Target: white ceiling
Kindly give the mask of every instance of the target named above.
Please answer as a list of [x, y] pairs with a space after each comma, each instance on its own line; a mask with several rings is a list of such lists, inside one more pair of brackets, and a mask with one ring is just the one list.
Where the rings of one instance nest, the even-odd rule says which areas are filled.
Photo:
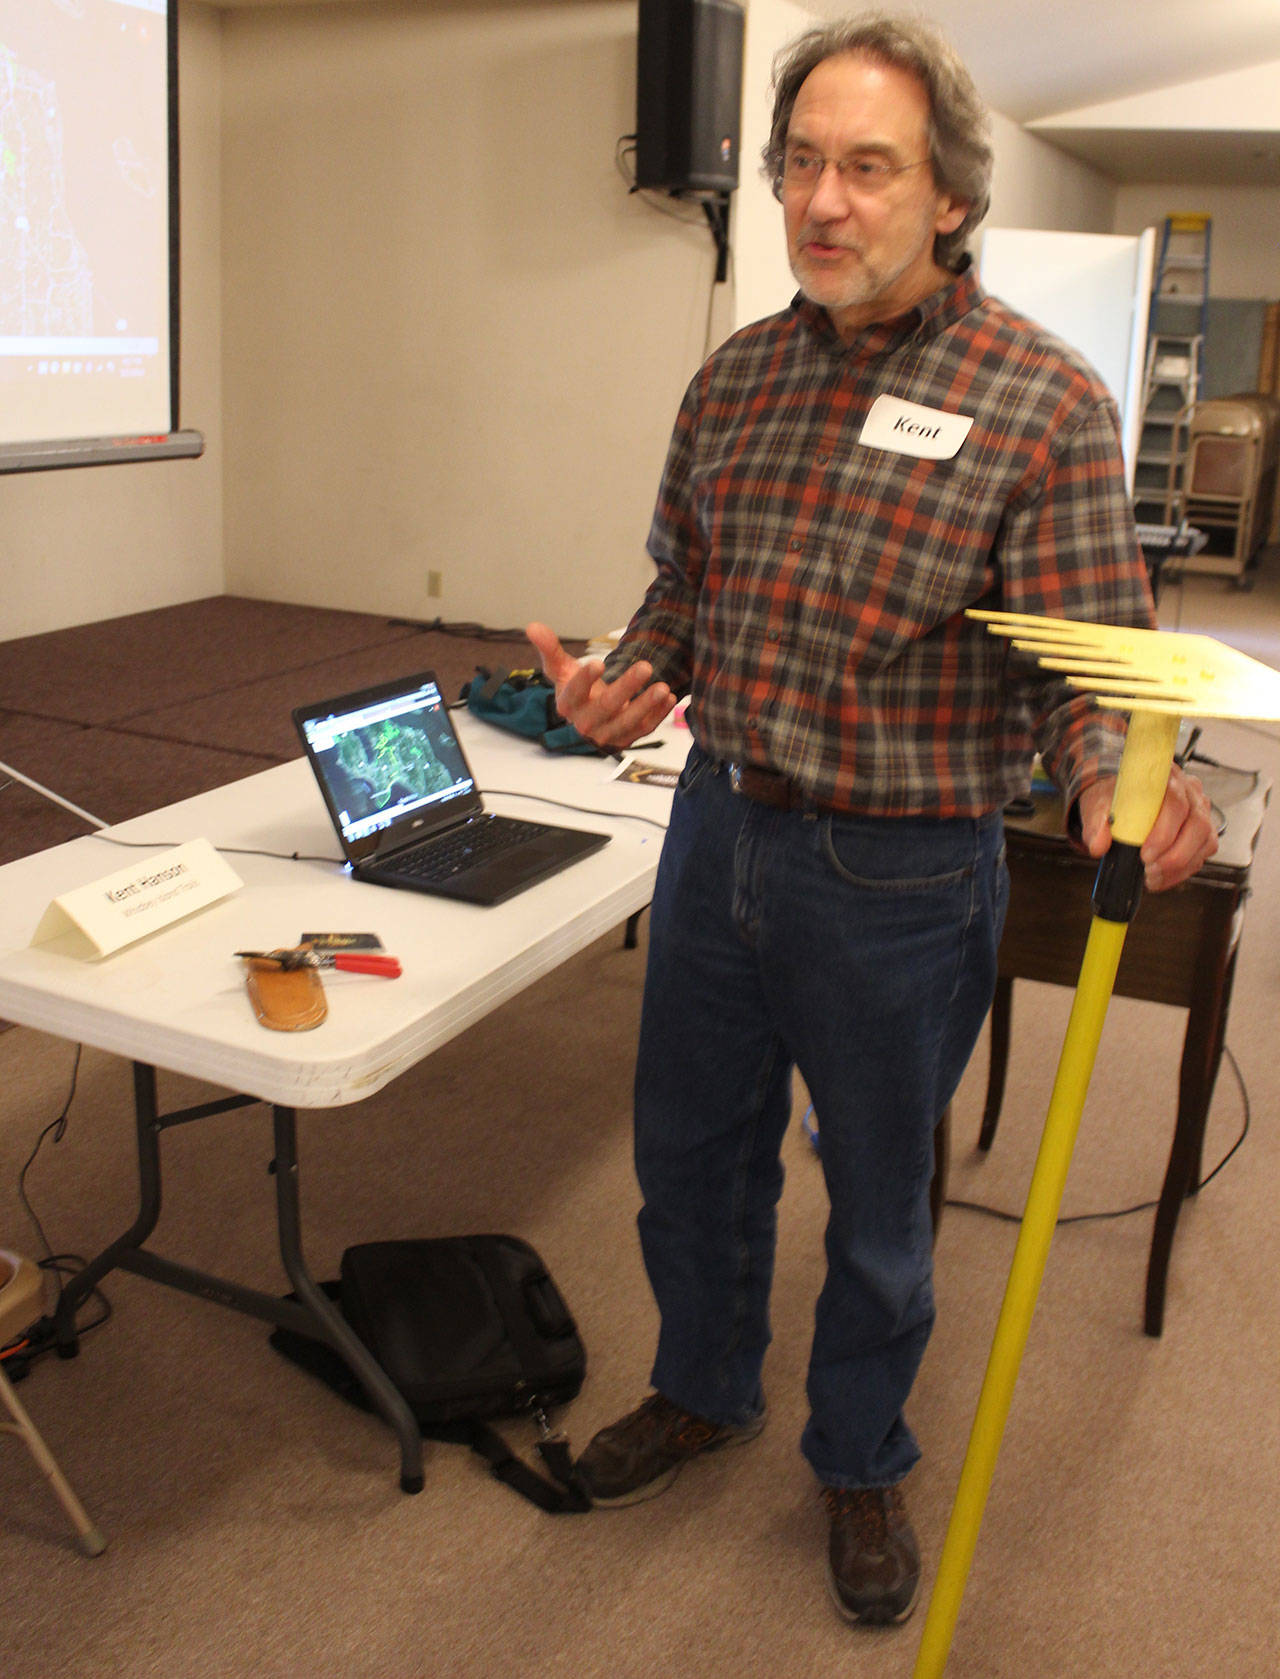
[[[1280, 59], [1280, 0], [1038, 0], [925, 0], [920, 9], [944, 28], [969, 66], [985, 98], [996, 110], [1021, 123], [1136, 94], [1153, 91]], [[1280, 132], [1223, 134], [1057, 129], [1044, 137], [1123, 180], [1280, 185]], [[846, 0], [807, 0], [820, 15], [837, 17], [857, 8]]]
[[[1280, 4], [1275, 0], [1040, 0], [931, 0], [922, 9], [945, 29], [966, 60], [990, 104], [1021, 122], [1280, 58]], [[823, 10], [838, 16], [848, 8], [834, 0], [822, 0]]]

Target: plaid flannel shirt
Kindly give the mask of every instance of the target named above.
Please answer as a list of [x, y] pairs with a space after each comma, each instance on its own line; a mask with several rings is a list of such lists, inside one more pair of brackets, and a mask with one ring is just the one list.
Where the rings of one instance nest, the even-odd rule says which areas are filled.
[[[869, 815], [981, 815], [1025, 791], [1035, 748], [1069, 800], [1117, 764], [1124, 722], [1040, 670], [963, 613], [968, 606], [1148, 626], [1155, 620], [1123, 475], [1116, 408], [1100, 379], [1077, 354], [982, 290], [968, 267], [907, 316], [873, 326], [845, 347], [822, 309], [798, 298], [788, 310], [736, 333], [690, 384], [676, 424], [648, 544], [658, 572], [610, 667], [644, 656], [677, 693], [690, 695], [689, 720], [697, 741], [715, 759], [759, 764], [788, 776], [821, 804]], [[881, 392], [974, 421], [953, 459], [929, 460], [859, 444], [870, 405]]]

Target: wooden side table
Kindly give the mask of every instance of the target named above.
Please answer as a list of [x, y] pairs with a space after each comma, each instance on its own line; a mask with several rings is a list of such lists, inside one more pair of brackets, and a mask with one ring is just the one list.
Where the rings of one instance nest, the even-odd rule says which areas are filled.
[[[1152, 1337], [1161, 1334], [1167, 1276], [1175, 1228], [1183, 1200], [1201, 1187], [1204, 1129], [1223, 1046], [1252, 857], [1271, 789], [1271, 781], [1258, 774], [1192, 764], [1224, 821], [1216, 857], [1188, 882], [1165, 893], [1145, 893], [1127, 936], [1114, 990], [1120, 995], [1179, 1006], [1189, 1011], [1180, 1066], [1179, 1101], [1170, 1154], [1156, 1214], [1146, 1283], [1144, 1329]], [[1091, 919], [1090, 898], [1098, 864], [1078, 853], [1066, 837], [1061, 802], [1055, 792], [1034, 795], [1031, 814], [1005, 816], [1011, 891], [991, 1018], [989, 1079], [978, 1147], [987, 1150], [994, 1140], [1003, 1098], [1011, 1030], [1013, 981], [1023, 978], [1075, 988]]]

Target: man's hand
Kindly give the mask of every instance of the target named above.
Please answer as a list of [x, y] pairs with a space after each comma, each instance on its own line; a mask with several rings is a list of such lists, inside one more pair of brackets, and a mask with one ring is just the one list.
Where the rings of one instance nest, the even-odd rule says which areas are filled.
[[[1195, 873], [1219, 848], [1210, 802], [1197, 778], [1185, 774], [1176, 763], [1172, 768], [1164, 799], [1151, 832], [1139, 852], [1145, 867], [1145, 887], [1159, 892], [1181, 883]], [[1078, 798], [1083, 843], [1090, 856], [1100, 858], [1111, 844], [1109, 817], [1116, 777], [1106, 777], [1088, 786]]]
[[637, 660], [612, 682], [604, 681], [602, 659], [577, 659], [567, 653], [554, 633], [546, 625], [536, 622], [527, 625], [526, 634], [540, 657], [543, 673], [555, 687], [557, 707], [561, 715], [587, 738], [604, 747], [627, 747], [660, 725], [673, 708], [677, 699], [665, 682], [654, 682], [651, 664]]

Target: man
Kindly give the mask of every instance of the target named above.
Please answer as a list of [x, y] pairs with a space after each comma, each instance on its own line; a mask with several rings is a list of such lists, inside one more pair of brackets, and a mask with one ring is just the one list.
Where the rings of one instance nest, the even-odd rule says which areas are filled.
[[[801, 1071], [814, 1102], [831, 1210], [807, 1387], [810, 1415], [801, 1443], [829, 1510], [828, 1583], [845, 1618], [880, 1624], [905, 1619], [916, 1601], [921, 1564], [899, 1486], [919, 1454], [902, 1413], [933, 1321], [929, 1187], [934, 1126], [958, 1083], [991, 998], [1007, 890], [1000, 811], [1026, 785], [1034, 747], [1063, 790], [1090, 853], [1102, 854], [1123, 723], [1029, 664], [963, 614], [972, 606], [1149, 625], [1152, 609], [1124, 486], [1115, 408], [1095, 374], [1075, 355], [979, 289], [962, 246], [987, 209], [991, 161], [984, 111], [965, 70], [927, 27], [867, 17], [803, 36], [778, 69], [769, 168], [800, 293], [789, 310], [735, 334], [692, 381], [677, 423], [649, 542], [658, 574], [609, 663], [571, 660], [545, 625], [528, 628], [566, 716], [599, 743], [622, 747], [652, 729], [685, 692], [694, 742], [676, 797], [654, 898], [635, 1091], [641, 1246], [662, 1319], [650, 1398], [588, 1445], [579, 1466], [598, 1503], [627, 1503], [659, 1492], [694, 1455], [751, 1439], [764, 1423], [762, 1370], [792, 1068]], [[1202, 790], [1176, 769], [1143, 856], [1150, 888], [1174, 886], [1217, 849]]]

